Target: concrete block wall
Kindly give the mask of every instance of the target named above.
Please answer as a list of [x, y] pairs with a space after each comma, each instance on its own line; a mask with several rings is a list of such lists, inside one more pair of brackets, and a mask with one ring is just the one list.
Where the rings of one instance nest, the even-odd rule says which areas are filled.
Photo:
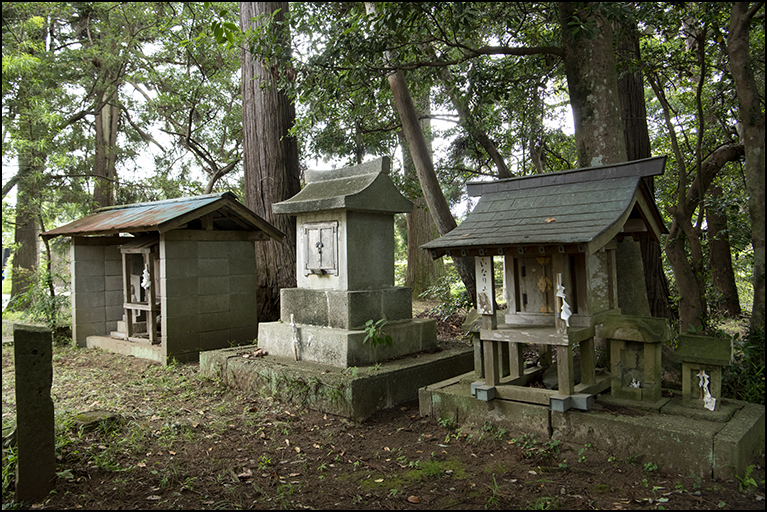
[[257, 337], [257, 322], [255, 249], [252, 241], [211, 241], [174, 239], [173, 232], [164, 235], [164, 240], [161, 244], [161, 277], [164, 294], [162, 298], [162, 320], [163, 349], [166, 357], [174, 357], [179, 360], [195, 360], [200, 351], [222, 348], [251, 342]]
[[71, 299], [73, 327], [73, 338], [79, 347], [85, 347], [87, 336], [97, 335], [103, 336], [116, 329], [118, 320], [122, 318], [121, 258], [119, 245], [94, 245], [93, 241], [74, 238], [70, 249], [71, 261]]

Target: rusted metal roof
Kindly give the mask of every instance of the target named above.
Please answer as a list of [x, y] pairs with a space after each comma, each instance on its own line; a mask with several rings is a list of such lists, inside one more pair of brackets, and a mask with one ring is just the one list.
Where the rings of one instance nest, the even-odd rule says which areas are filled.
[[66, 225], [41, 234], [45, 239], [63, 235], [69, 236], [104, 235], [122, 233], [165, 232], [175, 229], [184, 229], [190, 224], [210, 214], [211, 229], [233, 231], [260, 231], [272, 238], [282, 241], [285, 235], [275, 227], [239, 202], [234, 194], [228, 191], [224, 193], [101, 208], [94, 213]]
[[469, 183], [470, 194], [482, 196], [475, 208], [459, 226], [448, 234], [421, 246], [437, 257], [454, 250], [484, 249], [493, 250], [499, 248], [524, 245], [582, 245], [590, 254], [601, 248], [619, 233], [646, 232], [658, 239], [666, 229], [656, 205], [641, 180], [644, 176], [662, 174], [666, 156], [618, 165], [583, 169], [489, 182]]

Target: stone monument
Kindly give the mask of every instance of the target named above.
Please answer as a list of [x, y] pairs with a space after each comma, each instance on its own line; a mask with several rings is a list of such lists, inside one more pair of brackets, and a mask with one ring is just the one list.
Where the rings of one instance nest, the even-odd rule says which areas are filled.
[[[364, 366], [422, 351], [436, 349], [436, 323], [431, 319], [412, 319], [411, 288], [394, 286], [394, 214], [412, 211], [412, 203], [400, 194], [389, 176], [390, 159], [386, 157], [360, 165], [329, 171], [307, 171], [307, 185], [299, 194], [272, 207], [276, 214], [296, 215], [297, 231], [297, 288], [281, 289], [281, 321], [259, 324], [258, 346], [271, 355], [341, 367]], [[365, 324], [370, 320], [377, 321], [386, 319], [383, 329], [393, 340], [392, 346], [366, 342]]]

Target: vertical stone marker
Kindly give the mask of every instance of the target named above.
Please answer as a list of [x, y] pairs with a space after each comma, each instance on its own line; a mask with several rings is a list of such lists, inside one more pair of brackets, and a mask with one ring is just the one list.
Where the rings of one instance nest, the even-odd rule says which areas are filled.
[[17, 442], [18, 456], [16, 476], [16, 502], [37, 503], [44, 501], [55, 484], [55, 455], [54, 408], [51, 396], [52, 374], [52, 338], [51, 331], [44, 327], [20, 324], [14, 324], [14, 337], [15, 377], [17, 420]]

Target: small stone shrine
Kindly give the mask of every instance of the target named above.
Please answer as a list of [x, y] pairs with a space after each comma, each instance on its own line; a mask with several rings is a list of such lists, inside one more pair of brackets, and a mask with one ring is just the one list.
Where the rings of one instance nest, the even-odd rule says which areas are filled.
[[[259, 324], [258, 346], [271, 355], [343, 367], [364, 366], [422, 351], [436, 348], [436, 323], [431, 319], [412, 319], [411, 288], [394, 286], [394, 214], [411, 211], [412, 203], [402, 196], [389, 177], [390, 159], [385, 157], [357, 166], [328, 171], [306, 171], [306, 185], [300, 193], [287, 200], [273, 205], [275, 214], [296, 215], [297, 235], [297, 288], [281, 289], [281, 321]], [[365, 342], [365, 324], [370, 320], [376, 321], [386, 319], [384, 331], [393, 338], [392, 346]]]
[[172, 358], [181, 361], [196, 360], [201, 351], [253, 342], [257, 334], [255, 243], [268, 239], [283, 240], [284, 234], [240, 203], [231, 192], [102, 208], [93, 214], [42, 234], [45, 239], [63, 235], [72, 237], [71, 254], [71, 275], [72, 328], [74, 341], [81, 347], [99, 347], [106, 350], [167, 363]]
[[[472, 384], [472, 392], [480, 401], [497, 398], [549, 405], [564, 410], [570, 407], [587, 409], [591, 396], [611, 386], [610, 375], [596, 373], [594, 340], [597, 326], [611, 316], [621, 314], [618, 307], [616, 251], [625, 237], [648, 235], [658, 240], [665, 231], [661, 215], [641, 178], [663, 173], [665, 156], [599, 168], [582, 169], [488, 182], [468, 183], [469, 196], [481, 196], [478, 204], [462, 224], [446, 235], [423, 246], [436, 258], [446, 255], [475, 256], [478, 312], [483, 318], [476, 346], [477, 373], [484, 378]], [[620, 368], [621, 379], [629, 381], [612, 383], [613, 389], [651, 384], [654, 390], [646, 397], [660, 397], [660, 343], [641, 343], [633, 332], [629, 343], [610, 343], [615, 350], [633, 352], [617, 356], [613, 370]], [[497, 255], [503, 258], [508, 307], [502, 323], [498, 323], [494, 283], [494, 259]], [[552, 362], [551, 349], [556, 350], [558, 381], [557, 391], [526, 386]], [[537, 366], [525, 369], [522, 347], [526, 344], [538, 344], [541, 357]], [[580, 352], [580, 382], [575, 382], [573, 350], [577, 346]], [[641, 368], [623, 368], [631, 362], [641, 361]], [[614, 336], [619, 340], [624, 329], [616, 329]]]

